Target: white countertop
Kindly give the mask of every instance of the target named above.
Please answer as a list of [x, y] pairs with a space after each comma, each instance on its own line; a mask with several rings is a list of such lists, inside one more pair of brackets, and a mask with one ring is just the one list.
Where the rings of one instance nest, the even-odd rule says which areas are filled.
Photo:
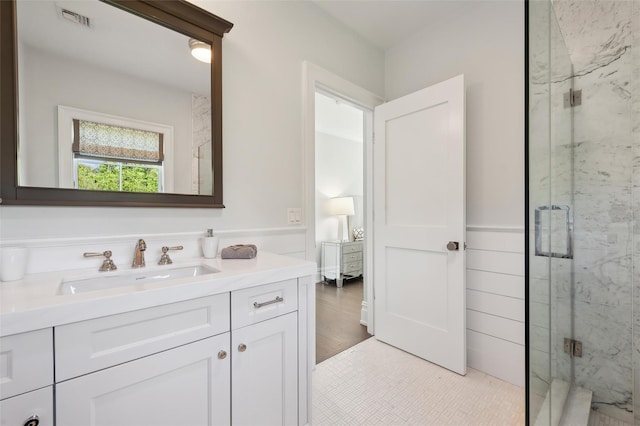
[[[208, 259], [200, 258], [182, 259], [166, 266], [150, 265], [143, 269], [133, 269], [129, 267], [120, 267], [117, 271], [101, 272], [91, 269], [60, 271], [27, 275], [22, 281], [0, 282], [0, 336], [4, 336], [39, 329], [191, 299], [294, 278], [313, 275], [316, 271], [315, 263], [299, 259], [260, 251], [255, 259]], [[77, 279], [155, 270], [202, 264], [220, 270], [213, 274], [149, 283], [124, 286], [71, 295], [57, 295], [62, 279]]]

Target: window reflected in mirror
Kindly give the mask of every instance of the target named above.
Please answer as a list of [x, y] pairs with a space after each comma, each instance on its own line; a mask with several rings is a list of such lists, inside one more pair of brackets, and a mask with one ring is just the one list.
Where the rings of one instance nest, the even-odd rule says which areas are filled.
[[164, 163], [163, 134], [161, 133], [83, 120], [73, 119], [73, 153], [74, 189], [154, 193], [163, 192], [163, 173]]

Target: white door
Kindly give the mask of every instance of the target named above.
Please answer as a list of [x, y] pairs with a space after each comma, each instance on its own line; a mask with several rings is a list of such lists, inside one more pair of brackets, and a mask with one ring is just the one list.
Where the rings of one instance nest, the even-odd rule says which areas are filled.
[[[464, 75], [453, 78], [375, 108], [374, 179], [374, 247], [375, 335], [382, 341], [461, 374], [466, 374], [465, 273], [465, 112]], [[447, 248], [449, 242], [458, 242], [459, 250]]]
[[128, 426], [167, 426], [184, 425], [197, 426], [230, 425], [230, 355], [224, 356], [221, 351], [229, 353], [229, 332], [220, 335], [212, 337], [56, 384], [56, 424], [67, 426], [117, 425]]
[[298, 423], [298, 374], [297, 311], [238, 329], [232, 331], [232, 425], [266, 425], [293, 425]]

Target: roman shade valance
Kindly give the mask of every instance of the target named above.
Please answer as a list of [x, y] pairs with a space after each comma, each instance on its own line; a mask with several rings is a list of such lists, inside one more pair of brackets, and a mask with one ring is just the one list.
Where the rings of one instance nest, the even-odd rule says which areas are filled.
[[164, 160], [163, 153], [163, 137], [161, 133], [81, 120], [73, 119], [74, 134], [73, 139], [73, 152], [81, 156], [111, 159], [119, 159], [139, 162], [160, 163]]

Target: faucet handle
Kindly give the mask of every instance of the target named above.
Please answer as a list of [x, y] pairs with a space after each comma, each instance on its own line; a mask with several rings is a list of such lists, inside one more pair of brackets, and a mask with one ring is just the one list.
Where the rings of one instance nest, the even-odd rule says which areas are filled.
[[101, 272], [117, 270], [117, 266], [115, 264], [111, 259], [112, 253], [110, 250], [107, 250], [102, 253], [94, 252], [86, 252], [82, 255], [85, 257], [97, 257], [104, 256], [105, 259], [99, 270]]
[[162, 253], [163, 253], [158, 263], [159, 265], [163, 265], [172, 264], [172, 259], [168, 256], [168, 251], [173, 250], [183, 250], [183, 246], [176, 246], [172, 247], [164, 246], [162, 248]]

